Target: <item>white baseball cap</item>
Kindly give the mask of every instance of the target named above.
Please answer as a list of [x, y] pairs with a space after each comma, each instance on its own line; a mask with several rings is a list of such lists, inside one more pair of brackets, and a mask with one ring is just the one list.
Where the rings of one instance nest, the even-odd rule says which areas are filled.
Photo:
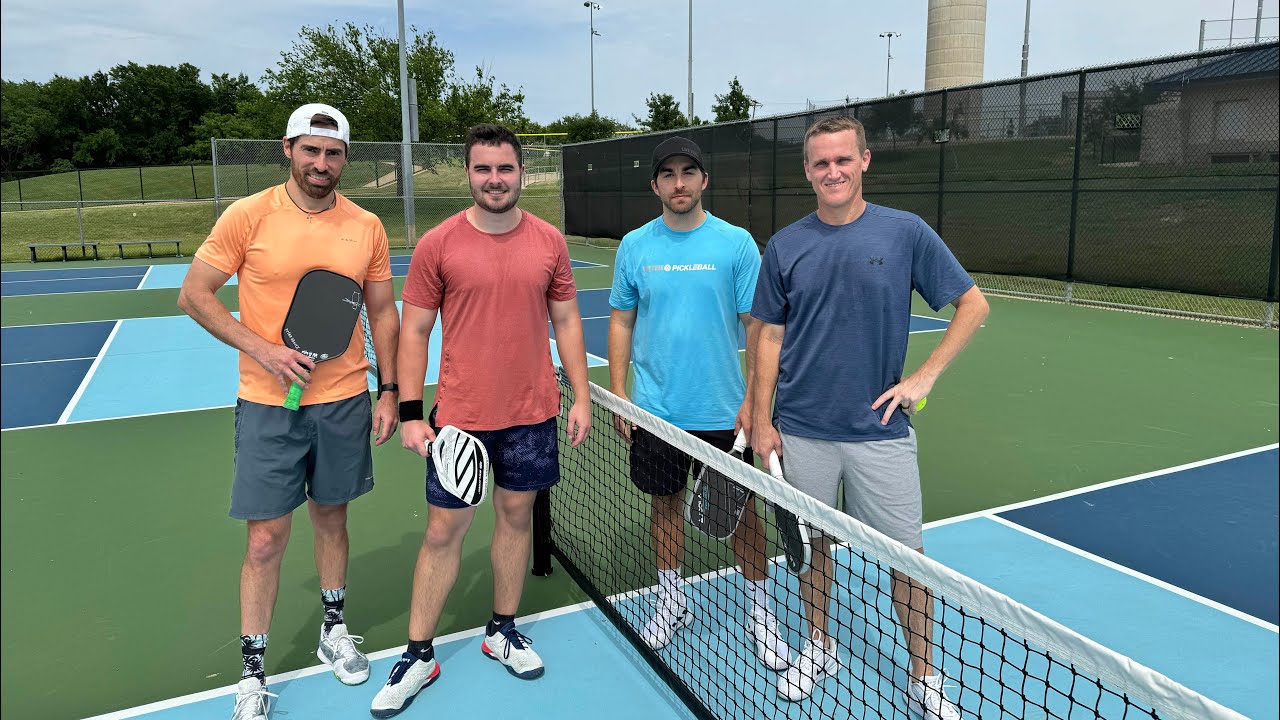
[[[285, 139], [290, 139], [305, 135], [325, 136], [339, 139], [349, 146], [350, 142], [350, 131], [349, 124], [345, 116], [335, 108], [329, 105], [318, 103], [310, 103], [301, 106], [294, 111], [289, 118], [286, 130]], [[337, 130], [329, 128], [312, 126], [312, 118], [317, 115], [322, 115], [332, 118], [337, 124]]]

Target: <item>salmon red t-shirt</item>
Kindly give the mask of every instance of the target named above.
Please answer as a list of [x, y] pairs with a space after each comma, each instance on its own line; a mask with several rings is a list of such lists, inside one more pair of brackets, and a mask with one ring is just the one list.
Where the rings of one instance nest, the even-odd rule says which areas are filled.
[[[251, 331], [270, 342], [282, 345], [281, 330], [299, 280], [312, 269], [324, 269], [349, 277], [362, 286], [367, 281], [391, 280], [387, 237], [380, 219], [339, 194], [332, 208], [319, 213], [305, 213], [289, 197], [283, 184], [234, 202], [223, 213], [195, 256], [224, 273], [237, 275], [240, 321]], [[333, 402], [368, 392], [362, 326], [357, 323], [347, 350], [339, 356], [318, 364], [300, 402], [305, 405]], [[259, 404], [281, 405], [288, 390], [248, 355], [240, 352], [238, 397]]]
[[565, 240], [556, 228], [526, 212], [514, 230], [493, 236], [474, 228], [463, 210], [426, 233], [415, 250], [401, 299], [420, 308], [441, 310], [442, 346], [436, 400], [438, 425], [452, 425], [465, 430], [491, 430], [543, 422], [559, 413], [559, 391], [550, 351], [548, 302], [571, 300], [577, 295]]

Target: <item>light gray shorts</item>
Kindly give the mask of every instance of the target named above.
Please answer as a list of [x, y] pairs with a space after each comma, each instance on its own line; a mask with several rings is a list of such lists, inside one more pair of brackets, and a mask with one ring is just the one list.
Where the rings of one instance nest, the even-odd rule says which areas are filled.
[[786, 481], [795, 488], [834, 508], [838, 508], [838, 494], [843, 483], [843, 512], [914, 550], [922, 547], [922, 504], [915, 432], [912, 428], [906, 438], [860, 442], [845, 442], [817, 439], [781, 434], [783, 448], [782, 463]]

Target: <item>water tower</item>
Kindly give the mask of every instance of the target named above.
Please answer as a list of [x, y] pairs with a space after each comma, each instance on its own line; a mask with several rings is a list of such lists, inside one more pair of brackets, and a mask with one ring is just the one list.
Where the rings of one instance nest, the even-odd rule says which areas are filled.
[[983, 80], [985, 42], [986, 0], [928, 0], [928, 11], [924, 90], [929, 91], [944, 88], [978, 83]]

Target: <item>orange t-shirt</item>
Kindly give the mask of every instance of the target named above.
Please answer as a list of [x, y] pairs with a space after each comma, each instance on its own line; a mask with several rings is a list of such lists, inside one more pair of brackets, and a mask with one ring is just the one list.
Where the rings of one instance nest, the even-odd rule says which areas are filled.
[[[331, 209], [316, 214], [305, 213], [289, 197], [283, 184], [234, 202], [223, 213], [195, 256], [224, 273], [238, 275], [240, 321], [256, 334], [270, 342], [282, 345], [281, 330], [299, 280], [311, 269], [325, 269], [351, 278], [363, 287], [365, 282], [391, 280], [387, 237], [380, 219], [339, 194]], [[305, 405], [338, 401], [368, 392], [363, 329], [358, 322], [346, 351], [338, 357], [318, 364], [300, 402]], [[277, 380], [246, 354], [241, 352], [239, 398], [252, 402], [280, 406], [288, 392]]]
[[424, 234], [414, 253], [401, 299], [423, 309], [440, 309], [442, 329], [441, 365], [436, 396], [438, 425], [453, 425], [465, 430], [491, 430], [543, 422], [559, 413], [559, 391], [550, 351], [548, 301], [566, 301], [577, 296], [565, 239], [556, 228], [525, 211], [515, 230], [499, 235], [485, 234], [471, 225], [464, 210]]

